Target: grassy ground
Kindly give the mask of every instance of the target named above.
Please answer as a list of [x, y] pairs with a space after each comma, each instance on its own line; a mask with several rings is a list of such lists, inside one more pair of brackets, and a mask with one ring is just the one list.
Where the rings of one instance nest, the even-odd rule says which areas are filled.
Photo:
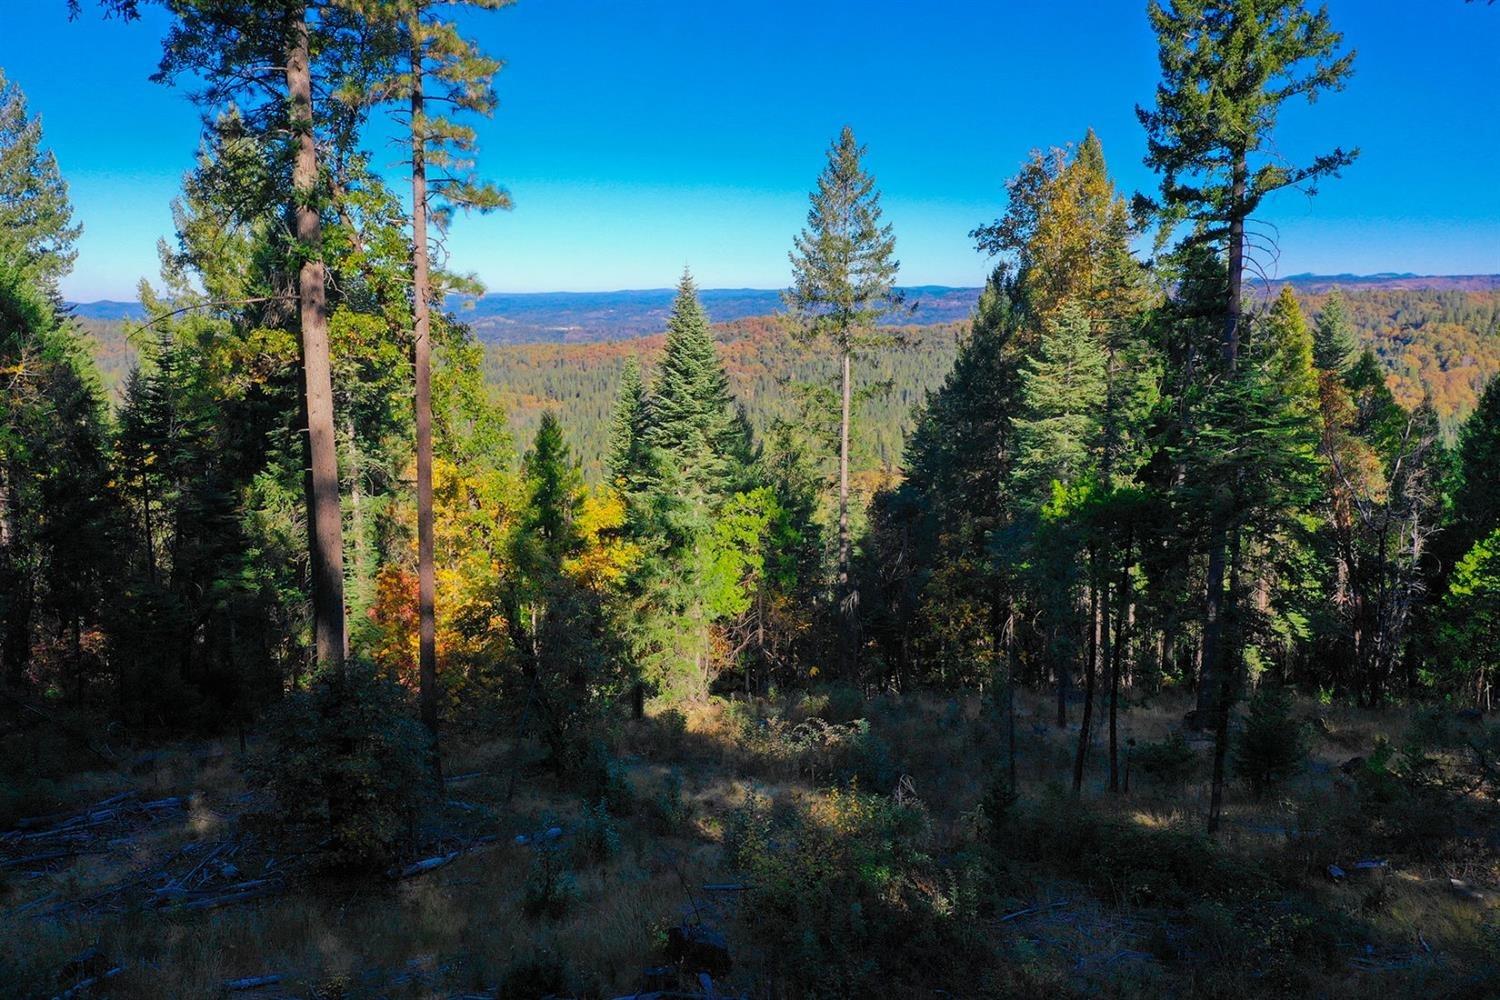
[[[399, 881], [297, 878], [279, 894], [207, 911], [142, 908], [119, 898], [66, 907], [194, 854], [193, 845], [224, 843], [253, 804], [231, 744], [168, 747], [135, 773], [77, 770], [47, 786], [48, 809], [80, 806], [132, 787], [147, 797], [182, 796], [184, 808], [124, 831], [94, 854], [0, 869], [0, 994], [48, 997], [82, 975], [58, 978], [73, 957], [95, 948], [94, 966], [119, 969], [94, 994], [121, 997], [216, 997], [227, 980], [275, 974], [281, 981], [249, 996], [490, 996], [508, 980], [511, 996], [620, 996], [640, 986], [643, 967], [658, 963], [668, 927], [697, 918], [724, 928], [737, 966], [719, 987], [749, 996], [798, 995], [798, 987], [779, 973], [764, 908], [744, 920], [742, 892], [704, 891], [702, 885], [741, 879], [722, 847], [751, 800], [806, 824], [846, 804], [833, 789], [850, 784], [895, 796], [922, 814], [922, 873], [980, 873], [972, 891], [935, 885], [927, 896], [963, 946], [931, 970], [953, 996], [1229, 996], [1493, 996], [1500, 941], [1493, 895], [1500, 884], [1495, 830], [1476, 830], [1393, 853], [1349, 819], [1357, 790], [1341, 766], [1406, 730], [1407, 713], [1302, 704], [1299, 713], [1319, 717], [1306, 772], [1260, 802], [1232, 788], [1218, 849], [1199, 848], [1207, 797], [1207, 745], [1182, 783], [1157, 783], [1132, 768], [1129, 793], [1110, 794], [1103, 732], [1092, 747], [1082, 804], [1067, 795], [1078, 725], [1057, 729], [1048, 697], [1019, 695], [1016, 726], [1019, 804], [1007, 830], [998, 833], [980, 806], [1003, 755], [1003, 726], [981, 695], [887, 697], [865, 704], [837, 693], [776, 703], [710, 702], [621, 724], [611, 738], [619, 772], [609, 801], [613, 842], [590, 854], [585, 842], [609, 840], [585, 814], [589, 804], [528, 761], [526, 752], [512, 790], [512, 747], [500, 742], [451, 747], [448, 774], [479, 773], [450, 784], [447, 817], [495, 840], [430, 873]], [[1121, 714], [1120, 741], [1157, 742], [1179, 728], [1186, 703], [1163, 696]], [[533, 915], [541, 867], [554, 864], [573, 880], [550, 915]], [[547, 855], [514, 839], [556, 826], [565, 831]], [[242, 866], [258, 870], [272, 853], [245, 851]], [[1356, 861], [1387, 860], [1373, 875], [1354, 875]], [[0, 860], [20, 858], [20, 848], [0, 842]], [[1340, 882], [1326, 877], [1331, 863], [1352, 873]]]

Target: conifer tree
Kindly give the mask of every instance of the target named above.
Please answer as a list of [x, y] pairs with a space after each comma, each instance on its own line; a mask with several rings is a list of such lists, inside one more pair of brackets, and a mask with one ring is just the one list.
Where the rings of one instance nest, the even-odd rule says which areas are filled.
[[1458, 447], [1458, 481], [1453, 494], [1453, 531], [1463, 551], [1500, 527], [1500, 377], [1491, 377], [1475, 410], [1465, 422]]
[[[448, 7], [463, 6], [495, 11], [513, 0], [467, 0], [462, 4], [432, 0], [349, 0], [350, 4], [385, 29], [393, 60], [389, 78], [368, 85], [368, 92], [397, 101], [403, 108], [411, 156], [414, 400], [418, 537], [420, 698], [423, 721], [437, 744], [438, 712], [432, 464], [432, 306], [445, 300], [446, 282], [434, 281], [429, 221], [440, 234], [455, 208], [488, 211], [511, 207], [510, 195], [495, 184], [479, 180], [471, 168], [477, 139], [474, 129], [450, 116], [459, 113], [491, 115], [497, 103], [492, 81], [502, 64], [483, 54], [475, 41], [462, 34]], [[344, 87], [349, 102], [359, 103], [368, 84], [361, 73]]]
[[0, 70], [0, 258], [18, 266], [24, 274], [55, 295], [57, 281], [70, 271], [77, 254], [73, 246], [83, 227], [73, 222], [67, 187], [60, 174], [54, 153], [42, 146], [41, 119], [28, 115], [25, 98], [18, 86], [8, 80]]
[[647, 402], [639, 359], [633, 354], [625, 360], [612, 417], [606, 465], [611, 481], [627, 492], [638, 490], [644, 471], [644, 441]]
[[741, 487], [749, 454], [747, 429], [739, 416], [730, 393], [727, 373], [718, 355], [707, 316], [702, 307], [691, 274], [683, 272], [667, 325], [667, 338], [651, 388], [644, 435], [645, 443], [677, 466], [691, 490], [695, 503], [716, 495], [726, 495]]
[[884, 342], [876, 333], [877, 323], [899, 308], [902, 298], [894, 286], [899, 266], [892, 227], [882, 223], [879, 193], [862, 163], [866, 148], [857, 144], [852, 129], [846, 125], [827, 153], [827, 163], [811, 196], [806, 228], [796, 238], [790, 255], [794, 283], [784, 297], [797, 318], [799, 334], [806, 339], [826, 339], [840, 362], [841, 408], [840, 414], [837, 589], [841, 626], [839, 647], [841, 666], [847, 675], [852, 665], [852, 623], [854, 596], [850, 590], [850, 543], [848, 503], [849, 444], [852, 392], [852, 362], [855, 356]]
[[[1267, 195], [1291, 186], [1313, 193], [1321, 180], [1338, 175], [1358, 154], [1338, 147], [1302, 165], [1288, 165], [1275, 153], [1275, 128], [1281, 107], [1297, 96], [1314, 102], [1321, 92], [1340, 89], [1352, 71], [1353, 53], [1338, 54], [1342, 36], [1333, 29], [1325, 9], [1310, 13], [1301, 0], [1152, 0], [1147, 9], [1157, 39], [1162, 76], [1153, 109], [1136, 108], [1148, 137], [1147, 165], [1163, 172], [1159, 202], [1139, 196], [1140, 208], [1160, 214], [1163, 238], [1183, 222], [1192, 224], [1189, 242], [1208, 245], [1225, 255], [1228, 279], [1220, 342], [1222, 365], [1232, 372], [1240, 349], [1243, 279], [1257, 243], [1246, 226]], [[1224, 523], [1236, 515], [1231, 511], [1216, 514], [1211, 531], [1204, 611], [1205, 622], [1198, 708], [1206, 710], [1215, 704], [1219, 688], [1224, 617], [1226, 554], [1232, 543]]]
[[338, 108], [315, 106], [314, 95], [330, 82], [330, 63], [353, 64], [365, 40], [358, 22], [337, 5], [298, 0], [273, 0], [269, 3], [246, 0], [171, 0], [168, 6], [173, 16], [156, 80], [170, 83], [186, 75], [201, 85], [192, 97], [202, 106], [215, 111], [237, 108], [241, 126], [275, 162], [290, 168], [277, 184], [294, 238], [286, 260], [298, 304], [308, 467], [305, 483], [315, 650], [319, 666], [342, 671], [346, 642], [343, 566], [343, 537], [329, 337], [328, 268], [325, 255], [323, 211], [329, 200], [327, 163], [319, 157], [319, 137], [334, 132], [348, 133], [357, 122]]
[[1356, 353], [1355, 339], [1342, 292], [1336, 288], [1326, 298], [1317, 320], [1314, 335], [1314, 360], [1319, 370], [1341, 373], [1347, 368]]

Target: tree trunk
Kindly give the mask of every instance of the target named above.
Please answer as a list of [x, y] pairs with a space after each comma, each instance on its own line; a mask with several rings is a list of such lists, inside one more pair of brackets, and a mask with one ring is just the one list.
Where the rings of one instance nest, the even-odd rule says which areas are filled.
[[1095, 692], [1096, 660], [1099, 650], [1099, 635], [1098, 620], [1099, 606], [1097, 580], [1097, 556], [1091, 551], [1089, 560], [1090, 566], [1089, 630], [1084, 680], [1085, 684], [1080, 733], [1074, 765], [1072, 791], [1075, 796], [1080, 794], [1085, 768]]
[[411, 102], [414, 310], [414, 355], [419, 601], [419, 678], [421, 718], [432, 740], [432, 769], [441, 788], [442, 774], [439, 747], [439, 706], [435, 638], [435, 556], [433, 494], [433, 445], [432, 441], [430, 271], [427, 229], [428, 210], [425, 153], [423, 71], [418, 25], [412, 24], [411, 78]]
[[[1213, 513], [1207, 582], [1203, 660], [1196, 704], [1201, 714], [1217, 705], [1222, 670], [1224, 601], [1225, 549], [1230, 543], [1226, 538], [1224, 526], [1226, 518], [1222, 510]], [[1246, 153], [1238, 151], [1232, 169], [1228, 243], [1228, 291], [1221, 348], [1227, 370], [1232, 374], [1236, 367], [1240, 338], [1244, 260], [1244, 213], [1242, 208], [1247, 180]]]
[[838, 544], [838, 593], [840, 628], [840, 660], [841, 674], [845, 680], [850, 680], [853, 666], [852, 646], [853, 634], [853, 609], [850, 605], [850, 545], [848, 515], [848, 485], [851, 400], [851, 353], [847, 349], [842, 352], [842, 402], [840, 432], [840, 466]]
[[1130, 605], [1130, 561], [1131, 543], [1128, 537], [1122, 565], [1117, 603], [1115, 636], [1111, 645], [1109, 726], [1110, 792], [1119, 792], [1118, 743], [1117, 716], [1121, 678], [1122, 648], [1126, 640], [1126, 623]]
[[[1238, 691], [1242, 649], [1237, 618], [1231, 618], [1228, 624], [1225, 646], [1229, 667], [1223, 672], [1214, 713], [1215, 737], [1211, 793], [1207, 832], [1212, 835], [1218, 832], [1221, 820], [1231, 710]], [[1239, 587], [1240, 558], [1239, 531], [1237, 525], [1231, 533], [1229, 560], [1230, 564], [1230, 578], [1229, 591], [1232, 600]]]
[[309, 36], [304, 7], [294, 19], [285, 72], [292, 127], [297, 143], [292, 178], [294, 193], [293, 217], [301, 264], [298, 279], [309, 466], [306, 480], [315, 648], [318, 665], [342, 672], [345, 654], [342, 539], [325, 281], [318, 197], [318, 163], [313, 123]]

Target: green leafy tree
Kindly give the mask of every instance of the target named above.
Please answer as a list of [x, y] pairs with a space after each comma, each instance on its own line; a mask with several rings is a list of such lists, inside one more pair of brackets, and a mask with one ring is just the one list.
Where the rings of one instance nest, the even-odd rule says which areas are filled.
[[857, 143], [851, 128], [846, 125], [827, 153], [827, 163], [811, 196], [806, 228], [796, 237], [790, 254], [794, 281], [784, 298], [796, 317], [800, 337], [827, 340], [840, 362], [841, 405], [839, 430], [839, 479], [837, 589], [841, 624], [840, 661], [846, 675], [852, 667], [852, 624], [854, 597], [850, 590], [851, 549], [848, 502], [850, 416], [853, 393], [851, 368], [854, 357], [889, 341], [876, 332], [879, 321], [894, 313], [902, 301], [894, 286], [900, 263], [894, 258], [895, 242], [892, 226], [883, 223], [875, 179], [863, 169], [864, 147]]

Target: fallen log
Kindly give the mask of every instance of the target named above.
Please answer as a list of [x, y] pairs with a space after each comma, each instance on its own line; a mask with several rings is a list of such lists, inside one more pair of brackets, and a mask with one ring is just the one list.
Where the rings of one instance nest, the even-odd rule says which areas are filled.
[[420, 860], [405, 867], [394, 877], [398, 879], [404, 879], [435, 870], [448, 864], [458, 857], [461, 852], [456, 851]]
[[279, 973], [270, 975], [256, 976], [227, 981], [222, 985], [227, 992], [239, 992], [257, 989], [278, 984], [282, 981], [282, 977]]

